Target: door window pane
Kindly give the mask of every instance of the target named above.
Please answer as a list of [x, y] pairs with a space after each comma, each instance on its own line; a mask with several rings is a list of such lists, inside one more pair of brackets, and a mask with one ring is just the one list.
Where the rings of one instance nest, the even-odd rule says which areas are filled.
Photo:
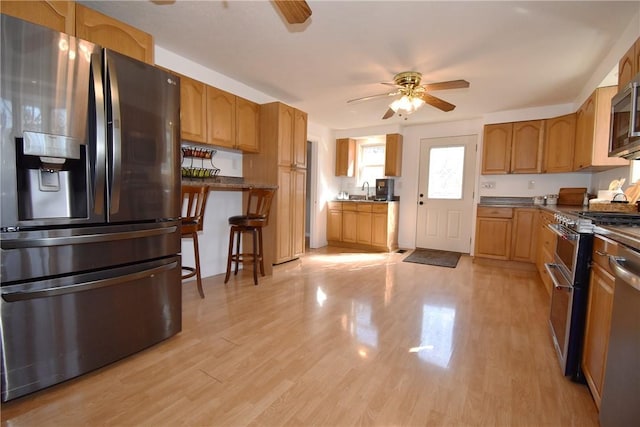
[[449, 147], [431, 147], [429, 158], [428, 195], [428, 199], [462, 199], [462, 194], [465, 146], [451, 146]]

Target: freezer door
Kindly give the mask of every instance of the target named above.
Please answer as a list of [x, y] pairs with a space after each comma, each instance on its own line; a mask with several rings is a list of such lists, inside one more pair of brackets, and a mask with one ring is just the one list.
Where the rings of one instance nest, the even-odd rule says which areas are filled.
[[10, 232], [0, 233], [0, 249], [2, 287], [18, 282], [30, 281], [52, 276], [73, 274], [77, 272], [94, 270], [171, 256], [180, 252], [180, 225], [178, 221], [169, 221], [161, 223], [121, 224], [91, 227]]
[[180, 256], [90, 273], [3, 287], [1, 300], [2, 364], [1, 381], [3, 402], [61, 382], [98, 368], [146, 348], [178, 333], [181, 329], [181, 305]]
[[179, 145], [180, 123], [179, 113], [180, 91], [178, 78], [162, 70], [141, 62], [107, 50], [105, 56], [106, 76], [108, 161], [107, 165], [108, 195], [108, 221], [113, 222], [123, 222], [153, 220], [159, 218], [178, 218], [180, 214], [180, 149]]

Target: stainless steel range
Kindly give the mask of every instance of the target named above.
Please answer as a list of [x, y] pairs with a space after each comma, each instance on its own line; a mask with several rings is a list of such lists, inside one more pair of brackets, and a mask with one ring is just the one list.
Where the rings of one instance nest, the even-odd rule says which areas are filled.
[[600, 225], [640, 225], [640, 215], [603, 212], [578, 211], [574, 212], [557, 213], [555, 217], [556, 223], [548, 226], [558, 235], [554, 262], [545, 265], [554, 285], [551, 302], [550, 315], [550, 328], [563, 373], [576, 381], [583, 381], [580, 363], [589, 285], [590, 267], [594, 230]]

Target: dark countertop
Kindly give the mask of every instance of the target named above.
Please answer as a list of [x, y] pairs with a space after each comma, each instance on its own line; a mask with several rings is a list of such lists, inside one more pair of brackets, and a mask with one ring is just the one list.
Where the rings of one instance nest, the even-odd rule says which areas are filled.
[[211, 178], [190, 178], [182, 177], [182, 183], [189, 185], [205, 185], [209, 186], [211, 190], [218, 190], [241, 191], [248, 190], [253, 188], [266, 189], [278, 189], [277, 185], [246, 181], [243, 177], [239, 177], [218, 176]]

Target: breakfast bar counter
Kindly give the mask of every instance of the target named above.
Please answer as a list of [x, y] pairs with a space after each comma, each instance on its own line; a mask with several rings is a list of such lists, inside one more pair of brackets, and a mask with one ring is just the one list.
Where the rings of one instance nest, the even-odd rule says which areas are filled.
[[213, 191], [217, 190], [220, 191], [246, 191], [253, 188], [264, 189], [278, 189], [277, 185], [248, 181], [241, 177], [219, 176], [209, 178], [190, 178], [182, 177], [182, 184], [191, 185], [206, 185]]

